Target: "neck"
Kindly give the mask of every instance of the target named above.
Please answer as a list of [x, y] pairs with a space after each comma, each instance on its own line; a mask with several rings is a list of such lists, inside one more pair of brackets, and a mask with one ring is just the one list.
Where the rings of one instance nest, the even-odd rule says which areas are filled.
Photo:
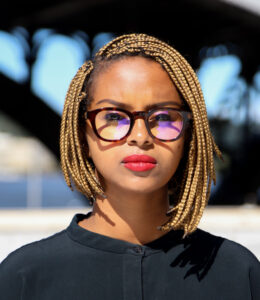
[[167, 190], [164, 186], [164, 188], [148, 194], [132, 192], [128, 193], [119, 193], [118, 190], [115, 192], [106, 192], [107, 199], [97, 197], [97, 198], [93, 206], [93, 210], [90, 217], [80, 222], [79, 225], [91, 231], [115, 238], [138, 244], [144, 244], [154, 240], [167, 233], [166, 232], [158, 230], [157, 226], [161, 225], [170, 219], [166, 216], [166, 212], [169, 208]]

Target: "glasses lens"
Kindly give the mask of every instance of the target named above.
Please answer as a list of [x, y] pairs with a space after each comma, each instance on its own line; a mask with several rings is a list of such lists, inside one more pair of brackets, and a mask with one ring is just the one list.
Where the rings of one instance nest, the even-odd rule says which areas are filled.
[[161, 109], [163, 110], [158, 110], [153, 113], [149, 118], [148, 120], [151, 132], [157, 138], [165, 140], [169, 140], [176, 139], [180, 134], [182, 130], [183, 124], [183, 118], [181, 113], [177, 111], [173, 110], [169, 110], [167, 109], [165, 110]]
[[123, 112], [114, 110], [103, 110], [98, 113], [96, 117], [95, 123], [98, 133], [102, 138], [110, 140], [115, 140], [123, 138], [127, 133], [129, 129], [130, 125], [130, 119], [128, 115]]

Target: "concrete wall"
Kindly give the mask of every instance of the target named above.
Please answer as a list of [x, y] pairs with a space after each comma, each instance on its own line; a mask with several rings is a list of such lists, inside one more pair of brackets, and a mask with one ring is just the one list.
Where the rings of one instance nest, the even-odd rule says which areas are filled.
[[[51, 235], [66, 228], [70, 222], [75, 213], [87, 213], [89, 209], [76, 208], [74, 209], [43, 209], [39, 210], [35, 209], [7, 210], [0, 210], [0, 262], [11, 252], [19, 247], [28, 243]], [[260, 207], [247, 205], [236, 207], [207, 207], [205, 211], [198, 227], [212, 233], [235, 241], [245, 246], [250, 250], [260, 259]]]

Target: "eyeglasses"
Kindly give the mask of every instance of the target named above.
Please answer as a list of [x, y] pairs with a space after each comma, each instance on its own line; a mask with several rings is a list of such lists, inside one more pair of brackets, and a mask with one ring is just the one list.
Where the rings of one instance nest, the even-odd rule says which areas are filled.
[[130, 112], [124, 109], [113, 107], [105, 107], [85, 112], [85, 120], [90, 119], [92, 127], [97, 137], [104, 141], [109, 141], [114, 142], [122, 140], [130, 134], [134, 124], [135, 119], [139, 118], [143, 118], [147, 129], [150, 136], [161, 141], [170, 142], [180, 138], [189, 122], [192, 118], [191, 112], [172, 108], [157, 108], [147, 111], [138, 111]]

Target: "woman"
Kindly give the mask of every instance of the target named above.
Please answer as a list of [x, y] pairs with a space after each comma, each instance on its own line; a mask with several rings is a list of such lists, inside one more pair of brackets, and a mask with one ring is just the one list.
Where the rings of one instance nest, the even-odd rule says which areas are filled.
[[151, 36], [143, 34], [131, 34], [118, 37], [99, 50], [94, 59], [83, 64], [72, 81], [67, 94], [62, 118], [60, 143], [62, 168], [66, 181], [70, 188], [74, 186], [90, 199], [93, 209], [89, 214], [76, 214], [68, 228], [50, 237], [24, 246], [10, 254], [0, 266], [0, 291], [3, 299], [49, 299], [83, 299], [90, 300], [103, 299], [146, 300], [165, 299], [260, 299], [260, 264], [254, 255], [240, 244], [211, 234], [197, 228], [210, 194], [211, 181], [216, 181], [213, 157], [213, 151], [222, 156], [210, 132], [203, 95], [196, 75], [186, 60], [174, 49], [167, 44]]

